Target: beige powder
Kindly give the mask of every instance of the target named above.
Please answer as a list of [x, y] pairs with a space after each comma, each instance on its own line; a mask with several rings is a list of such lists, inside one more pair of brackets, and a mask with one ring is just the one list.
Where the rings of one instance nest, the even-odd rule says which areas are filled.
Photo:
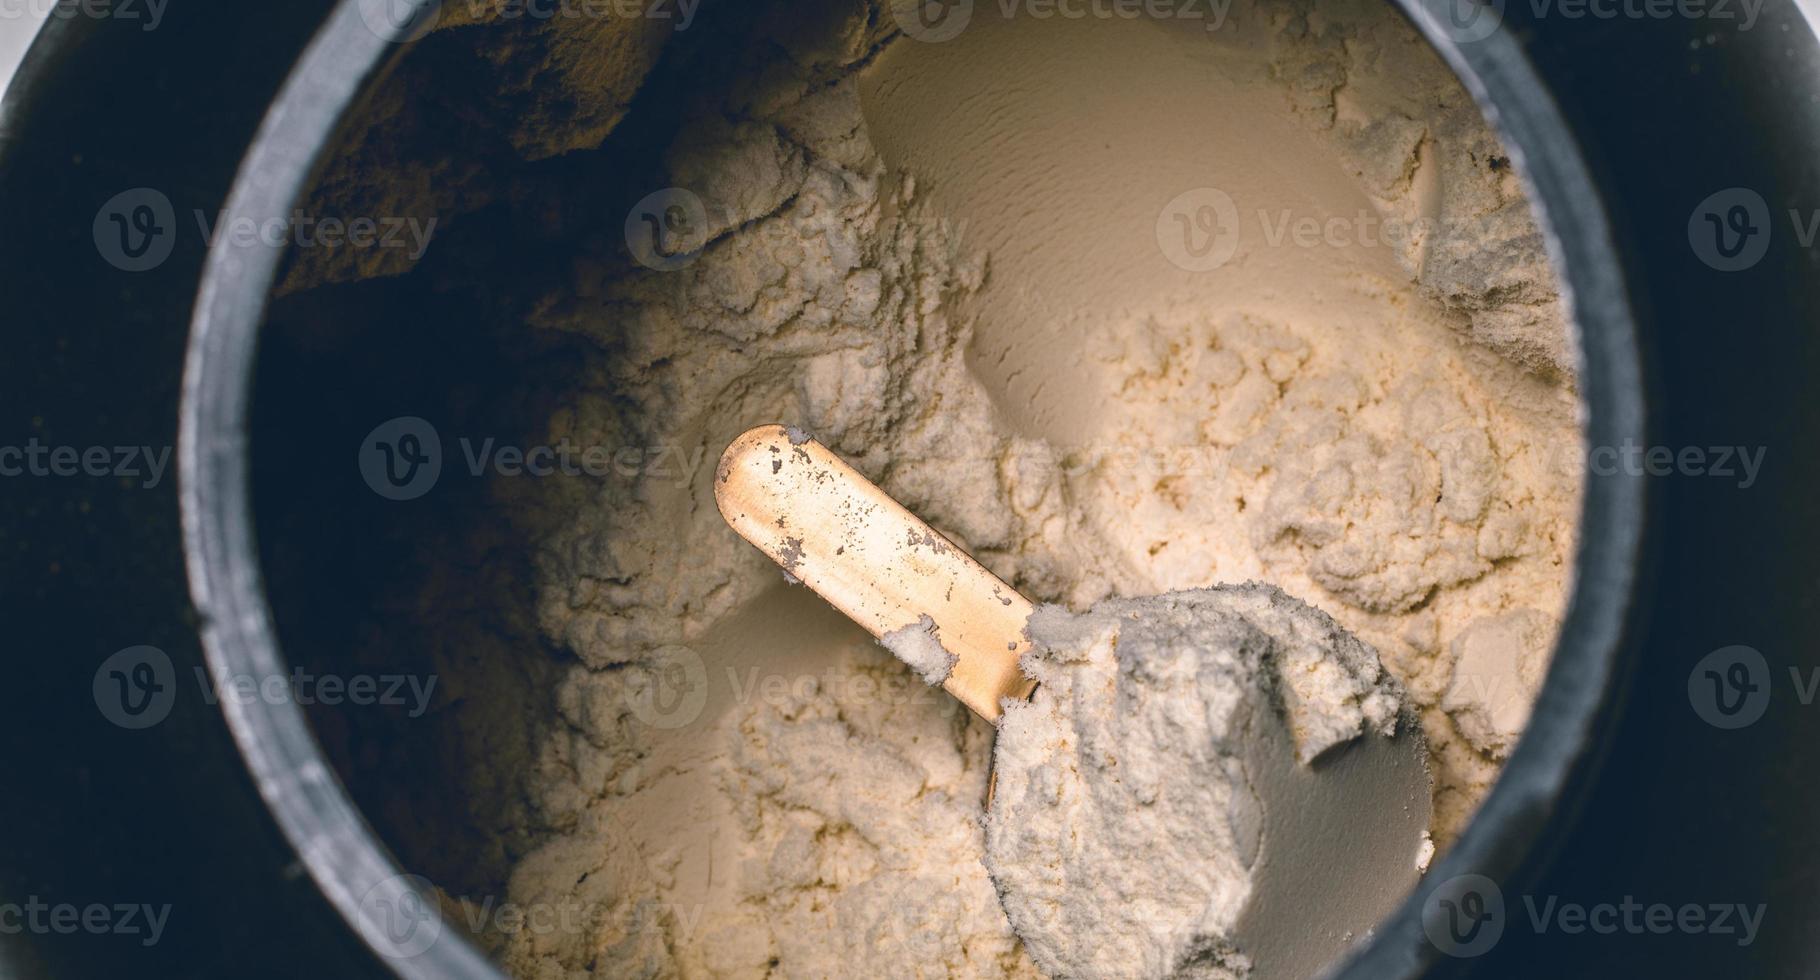
[[1262, 713], [1281, 711], [1302, 764], [1369, 732], [1395, 734], [1402, 692], [1369, 649], [1320, 612], [1269, 586], [1250, 584], [1103, 602], [1084, 614], [1043, 606], [1029, 620], [1034, 649], [1022, 662], [1039, 685], [1031, 701], [1007, 706], [995, 749], [995, 789], [986, 826], [986, 862], [1013, 927], [1036, 963], [1052, 977], [1182, 977], [1228, 980], [1248, 976], [1254, 961], [1234, 933], [1253, 892], [1253, 874], [1267, 841], [1260, 829], [1267, 802], [1259, 797], [1253, 747]]
[[[638, 267], [618, 245], [623, 214], [600, 217], [600, 247], [576, 255], [568, 282], [528, 300], [533, 327], [588, 337], [600, 351], [543, 434], [550, 443], [661, 448], [698, 464], [754, 423], [796, 421], [1030, 597], [1082, 609], [1103, 599], [1261, 579], [1311, 603], [1376, 648], [1419, 710], [1435, 756], [1437, 837], [1445, 847], [1483, 796], [1524, 720], [1565, 600], [1577, 497], [1577, 431], [1570, 350], [1537, 238], [1506, 160], [1462, 91], [1405, 24], [1382, 5], [1237, 4], [1222, 31], [1143, 21], [1004, 20], [985, 3], [959, 38], [933, 45], [899, 37], [888, 11], [858, 2], [824, 2], [762, 17], [733, 58], [735, 83], [693, 95], [662, 180], [702, 200], [711, 238], [695, 260], [668, 272]], [[486, 931], [481, 937], [519, 976], [1031, 976], [982, 864], [980, 809], [992, 732], [797, 587], [723, 525], [711, 501], [709, 464], [621, 479], [555, 479], [502, 495], [536, 539], [538, 631], [553, 647], [554, 712], [528, 719], [528, 746], [499, 740], [484, 690], [467, 691], [463, 744], [474, 784], [525, 794], [509, 832], [510, 902], [583, 908], [583, 926], [544, 933]], [[1231, 256], [1216, 268], [1183, 268], [1180, 238], [1220, 196], [1231, 202]], [[1407, 220], [1417, 233], [1377, 245], [1347, 234], [1302, 245], [1279, 230], [1336, 216]], [[585, 101], [598, 140], [630, 93]], [[532, 157], [572, 146], [514, 130], [508, 141]], [[559, 76], [579, 85], [608, 77], [574, 65]]]

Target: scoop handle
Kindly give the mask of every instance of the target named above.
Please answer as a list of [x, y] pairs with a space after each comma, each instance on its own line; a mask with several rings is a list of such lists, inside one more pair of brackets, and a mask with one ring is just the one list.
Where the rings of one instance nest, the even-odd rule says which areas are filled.
[[716, 504], [732, 529], [878, 639], [930, 616], [945, 650], [958, 659], [943, 687], [988, 722], [998, 723], [1003, 698], [1026, 699], [1035, 685], [1018, 668], [1018, 658], [1030, 646], [1024, 631], [1033, 604], [823, 446], [799, 433], [776, 424], [752, 428], [735, 439], [720, 459], [715, 478]]

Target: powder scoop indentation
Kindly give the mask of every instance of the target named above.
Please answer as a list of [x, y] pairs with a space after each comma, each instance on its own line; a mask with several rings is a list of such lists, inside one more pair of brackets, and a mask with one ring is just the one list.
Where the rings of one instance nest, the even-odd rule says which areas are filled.
[[1250, 584], [1103, 602], [1081, 616], [1051, 605], [1037, 609], [1028, 627], [1035, 646], [1022, 665], [1040, 684], [1032, 701], [1008, 705], [995, 747], [996, 790], [986, 824], [986, 861], [1014, 929], [1037, 965], [1051, 977], [1244, 977], [1251, 963], [1231, 939], [1252, 889], [1262, 808], [1245, 760], [1255, 711], [1280, 710], [1288, 723], [1302, 764], [1370, 730], [1389, 734], [1396, 724], [1403, 691], [1370, 649], [1326, 615], [1271, 586]]

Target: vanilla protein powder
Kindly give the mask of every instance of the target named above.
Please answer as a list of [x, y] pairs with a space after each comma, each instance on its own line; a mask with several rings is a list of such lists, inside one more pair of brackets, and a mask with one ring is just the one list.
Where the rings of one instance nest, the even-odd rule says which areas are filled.
[[[1463, 90], [1400, 16], [1382, 2], [1241, 1], [1212, 21], [1044, 18], [977, 3], [964, 30], [941, 42], [906, 35], [888, 6], [862, 0], [767, 7], [705, 2], [688, 33], [620, 19], [524, 23], [475, 6], [422, 41], [329, 167], [319, 194], [379, 213], [443, 213], [502, 208], [527, 228], [580, 228], [546, 274], [488, 284], [484, 294], [530, 330], [582, 339], [588, 350], [552, 415], [530, 421], [540, 442], [634, 450], [651, 464], [601, 475], [501, 482], [494, 495], [511, 531], [472, 545], [478, 575], [501, 550], [530, 551], [532, 621], [489, 621], [471, 582], [426, 573], [417, 606], [463, 610], [428, 634], [445, 679], [449, 780], [462, 786], [472, 845], [428, 843], [455, 922], [497, 905], [580, 910], [559, 929], [479, 927], [477, 939], [521, 978], [717, 976], [1038, 976], [987, 875], [989, 825], [1001, 875], [1041, 875], [1040, 842], [982, 818], [993, 731], [925, 681], [947, 670], [929, 636], [900, 636], [919, 677], [727, 529], [712, 502], [713, 459], [748, 426], [795, 421], [1033, 600], [1086, 613], [1051, 649], [1094, 660], [1130, 598], [1245, 581], [1270, 582], [1312, 609], [1242, 589], [1177, 602], [1169, 631], [1127, 638], [1147, 651], [1132, 662], [1211, 672], [1276, 670], [1289, 625], [1328, 616], [1382, 657], [1382, 678], [1340, 637], [1361, 723], [1378, 723], [1378, 693], [1396, 684], [1420, 719], [1433, 754], [1435, 838], [1445, 848], [1483, 797], [1523, 727], [1564, 610], [1578, 499], [1579, 440], [1571, 338], [1514, 167]], [[1167, 821], [1106, 841], [1172, 866], [1172, 875], [1123, 882], [1132, 904], [1100, 925], [1152, 973], [1182, 955], [1143, 914], [1142, 888], [1196, 887], [1218, 897], [1212, 936], [1236, 901], [1227, 839], [1181, 842]], [[1219, 715], [1182, 723], [1182, 745], [1133, 731], [1081, 690], [1087, 715], [1012, 714], [1013, 725], [1074, 725], [1143, 744], [1152, 790], [1171, 780], [1231, 793]], [[387, 133], [437, 134], [411, 100], [443, 100], [452, 131], [540, 169], [529, 184], [497, 167], [452, 170], [396, 151]], [[1047, 829], [1036, 792], [1065, 771], [1026, 758], [998, 788], [1033, 833]], [[392, 264], [298, 264], [288, 288], [411, 272]], [[500, 74], [498, 94], [431, 84], [450, 63]], [[432, 250], [422, 273], [459, 294], [479, 275]], [[1036, 963], [1080, 963], [1080, 948], [1041, 946]], [[649, 167], [630, 165], [632, 141], [662, 149]], [[1078, 814], [1097, 835], [1118, 821], [1110, 810]], [[415, 816], [394, 833], [437, 833]], [[1209, 642], [1234, 656], [1197, 658]]]
[[1039, 686], [1031, 702], [1008, 705], [996, 746], [996, 789], [986, 826], [986, 858], [1011, 924], [1036, 964], [1050, 976], [1243, 977], [1250, 967], [1246, 951], [1231, 938], [1250, 891], [1264, 808], [1247, 767], [1246, 746], [1256, 712], [1283, 711], [1302, 763], [1369, 730], [1394, 733], [1401, 694], [1372, 651], [1323, 614], [1268, 586], [1250, 585], [1102, 602], [1084, 616], [1045, 606], [1032, 616], [1028, 631], [1036, 647], [1024, 660]]

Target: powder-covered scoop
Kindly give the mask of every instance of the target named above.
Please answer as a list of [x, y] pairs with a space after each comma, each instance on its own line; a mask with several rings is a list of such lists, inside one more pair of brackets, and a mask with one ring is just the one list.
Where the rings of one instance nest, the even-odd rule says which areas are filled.
[[933, 684], [938, 683], [982, 717], [997, 724], [1004, 699], [1022, 700], [1035, 684], [1020, 672], [1017, 659], [1030, 647], [1024, 631], [1033, 604], [805, 433], [774, 424], [745, 431], [723, 454], [714, 477], [717, 505], [733, 529], [891, 649]]
[[717, 504], [735, 530], [866, 629], [923, 675], [999, 726], [985, 860], [1009, 918], [1037, 965], [1052, 977], [1307, 977], [1339, 958], [1402, 899], [1426, 861], [1430, 784], [1421, 732], [1374, 652], [1323, 614], [1269, 586], [1254, 584], [1107, 601], [1084, 615], [1032, 604], [814, 440], [780, 425], [743, 433], [726, 451], [715, 474]]

